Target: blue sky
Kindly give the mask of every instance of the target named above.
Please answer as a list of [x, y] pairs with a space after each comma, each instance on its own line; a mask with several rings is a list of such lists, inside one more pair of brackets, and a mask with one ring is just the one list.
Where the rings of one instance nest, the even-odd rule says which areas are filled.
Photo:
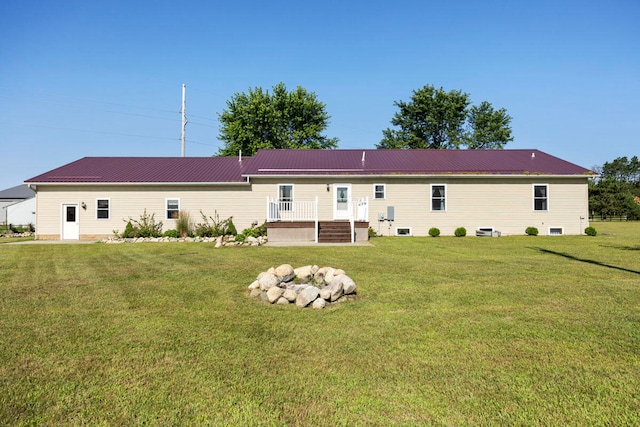
[[374, 148], [395, 112], [394, 100], [408, 100], [413, 90], [429, 85], [468, 92], [474, 105], [485, 100], [511, 114], [514, 139], [506, 148], [537, 148], [588, 168], [620, 157], [640, 154], [640, 1], [616, 1], [376, 1], [211, 1], [25, 1], [0, 3], [0, 148], [3, 152], [0, 173], [0, 189], [20, 184], [24, 180], [85, 156], [179, 156], [181, 85], [187, 84], [187, 156], [210, 156], [219, 150], [217, 117], [233, 94], [259, 86], [267, 90], [282, 80], [290, 90], [299, 85], [316, 94], [332, 118], [326, 136], [339, 138], [339, 148]]

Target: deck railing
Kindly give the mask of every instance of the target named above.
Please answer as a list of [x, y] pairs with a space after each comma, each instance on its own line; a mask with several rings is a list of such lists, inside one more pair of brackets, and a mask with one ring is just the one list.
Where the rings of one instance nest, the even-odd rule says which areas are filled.
[[313, 221], [317, 220], [318, 205], [317, 196], [315, 201], [281, 201], [277, 198], [267, 197], [267, 222], [284, 221]]
[[[318, 231], [318, 199], [317, 195], [314, 201], [283, 201], [277, 198], [271, 197], [267, 197], [267, 222], [278, 222], [315, 221], [315, 234], [317, 243]], [[353, 202], [349, 205], [348, 215], [351, 231], [351, 240], [353, 244], [355, 233], [355, 221], [368, 221], [368, 196]]]

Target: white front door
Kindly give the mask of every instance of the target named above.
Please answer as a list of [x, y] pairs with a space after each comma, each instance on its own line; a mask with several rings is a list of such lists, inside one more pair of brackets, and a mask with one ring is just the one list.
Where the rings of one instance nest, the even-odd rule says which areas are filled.
[[78, 213], [79, 213], [77, 204], [62, 204], [62, 240], [79, 240], [79, 222]]
[[352, 206], [351, 199], [351, 184], [333, 184], [334, 194], [334, 220], [342, 220], [349, 219], [351, 215]]

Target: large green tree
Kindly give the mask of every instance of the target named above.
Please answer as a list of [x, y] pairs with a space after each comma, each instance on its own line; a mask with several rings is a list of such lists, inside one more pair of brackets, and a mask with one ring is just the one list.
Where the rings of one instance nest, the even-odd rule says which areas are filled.
[[219, 116], [221, 126], [218, 138], [226, 144], [220, 149], [217, 155], [226, 156], [236, 156], [241, 149], [243, 155], [252, 155], [262, 148], [326, 149], [337, 147], [338, 138], [327, 138], [323, 133], [329, 122], [329, 116], [325, 110], [325, 105], [318, 100], [315, 94], [299, 86], [294, 91], [288, 91], [283, 83], [279, 83], [272, 88], [272, 92], [265, 91], [260, 87], [249, 89], [248, 93], [235, 93], [227, 103], [227, 107]]
[[471, 106], [468, 111], [467, 122], [468, 120], [468, 129], [463, 139], [468, 149], [502, 149], [506, 143], [513, 140], [510, 124], [512, 119], [507, 113], [506, 109], [502, 108], [497, 110], [487, 101], [483, 101], [477, 106]]
[[399, 109], [394, 115], [391, 122], [396, 128], [383, 130], [383, 137], [377, 147], [384, 149], [392, 148], [409, 149], [417, 148], [444, 149], [462, 148], [481, 149], [502, 148], [508, 142], [513, 140], [510, 124], [511, 118], [504, 109], [495, 109], [489, 102], [484, 101], [477, 106], [471, 106], [469, 94], [457, 90], [445, 91], [442, 87], [437, 88], [432, 85], [427, 85], [420, 89], [413, 91], [410, 101], [397, 101], [393, 103]]
[[626, 157], [619, 157], [610, 162], [606, 162], [602, 167], [595, 168], [600, 172], [600, 178], [589, 185], [589, 204], [592, 215], [600, 217], [604, 219], [612, 217], [625, 217], [629, 219], [640, 219], [640, 206], [638, 202], [640, 194], [640, 161], [636, 155], [630, 159]]
[[437, 89], [433, 86], [428, 85], [418, 90], [414, 90], [410, 102], [398, 101], [393, 103], [399, 109], [390, 122], [400, 129], [384, 129], [382, 139], [376, 148], [399, 148], [403, 149], [426, 148], [457, 148], [462, 142], [467, 107], [470, 103], [468, 94], [453, 90], [448, 92], [441, 88]]

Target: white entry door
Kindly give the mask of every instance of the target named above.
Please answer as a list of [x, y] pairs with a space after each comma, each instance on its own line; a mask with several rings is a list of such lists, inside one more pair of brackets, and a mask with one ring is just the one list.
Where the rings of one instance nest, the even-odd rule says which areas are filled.
[[349, 219], [351, 214], [352, 207], [351, 198], [351, 184], [333, 184], [334, 194], [334, 220], [342, 220]]
[[79, 231], [78, 204], [63, 204], [62, 207], [62, 240], [79, 240]]

